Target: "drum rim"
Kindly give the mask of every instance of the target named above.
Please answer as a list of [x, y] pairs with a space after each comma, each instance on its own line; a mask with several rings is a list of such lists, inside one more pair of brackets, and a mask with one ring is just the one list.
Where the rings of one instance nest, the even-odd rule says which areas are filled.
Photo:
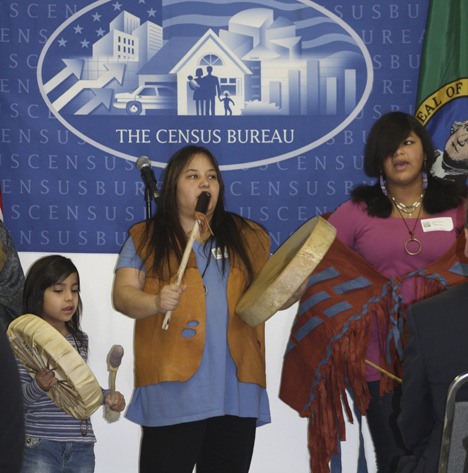
[[[53, 388], [46, 393], [51, 400], [60, 408], [74, 417], [80, 419], [87, 419], [103, 404], [102, 390], [91, 369], [75, 348], [50, 324], [34, 314], [24, 314], [11, 322], [7, 331], [7, 335], [14, 353], [31, 377], [34, 378], [38, 368], [45, 363], [50, 364], [50, 368], [54, 370], [59, 381]], [[30, 356], [34, 356], [36, 360], [36, 366], [29, 366], [30, 361], [23, 353], [23, 349], [29, 351]], [[51, 346], [60, 351], [60, 358], [58, 353], [51, 353]], [[25, 333], [31, 329], [33, 333]]]
[[[286, 239], [266, 263], [251, 285], [238, 301], [236, 308], [236, 312], [245, 322], [254, 327], [267, 320], [274, 315], [304, 282], [318, 265], [323, 258], [335, 239], [337, 230], [323, 217], [317, 216], [307, 221]], [[274, 258], [280, 258], [285, 250], [297, 236], [301, 232], [306, 232], [305, 237], [301, 238], [302, 243], [295, 254], [284, 267], [277, 271], [273, 278], [269, 278], [270, 287], [260, 288], [263, 292], [258, 295], [254, 293], [259, 287], [259, 281], [274, 263]], [[285, 284], [287, 284], [289, 292], [280, 296], [276, 293], [280, 289], [285, 289]], [[291, 267], [295, 264], [301, 266], [290, 275]], [[315, 241], [319, 235], [323, 240], [319, 242]], [[276, 297], [272, 298], [273, 292]], [[289, 281], [285, 282], [288, 277]]]

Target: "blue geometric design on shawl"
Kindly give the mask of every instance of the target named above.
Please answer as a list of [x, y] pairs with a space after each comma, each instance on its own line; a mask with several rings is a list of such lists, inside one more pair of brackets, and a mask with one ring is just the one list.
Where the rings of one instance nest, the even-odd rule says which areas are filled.
[[340, 274], [334, 267], [330, 266], [330, 267], [318, 273], [314, 274], [313, 274], [309, 277], [308, 286], [309, 287], [310, 287], [324, 281], [326, 281], [337, 277], [341, 275]]
[[340, 295], [352, 290], [365, 288], [373, 284], [366, 278], [361, 276], [354, 279], [333, 287], [333, 289], [336, 293]]
[[[366, 459], [364, 439], [363, 433], [362, 416], [357, 407], [357, 403], [353, 402], [353, 411], [355, 419], [357, 419], [359, 426], [359, 441], [358, 446], [359, 446], [357, 466], [357, 473], [368, 473], [367, 459]], [[331, 473], [342, 473], [342, 461], [341, 440], [338, 432], [337, 444], [338, 452], [336, 455], [332, 455], [330, 461], [330, 469]], [[351, 397], [354, 401], [353, 391], [349, 386], [347, 389]]]
[[[301, 340], [309, 335], [309, 333], [321, 324], [323, 323], [322, 319], [316, 316], [314, 316], [303, 325], [297, 332], [295, 336], [296, 339]], [[294, 348], [294, 344], [290, 347], [288, 343], [288, 347], [287, 352], [290, 348]]]
[[[393, 278], [391, 282], [392, 286], [392, 297], [395, 303], [392, 308], [389, 315], [389, 319], [391, 326], [386, 339], [386, 350], [385, 354], [387, 363], [391, 363], [391, 351], [390, 353], [391, 341], [393, 340], [395, 345], [396, 351], [400, 359], [403, 359], [403, 349], [401, 336], [403, 332], [403, 324], [404, 322], [402, 306], [403, 308], [403, 300], [401, 294], [401, 286], [404, 281], [416, 277], [421, 277], [428, 280], [437, 281], [445, 288], [447, 287], [447, 280], [438, 273], [430, 274], [424, 269], [420, 269], [406, 274], [403, 279]], [[455, 274], [463, 275], [466, 273], [460, 272], [468, 265], [457, 262], [451, 267], [449, 271]]]
[[302, 314], [301, 315], [309, 310], [318, 304], [330, 298], [331, 296], [325, 291], [321, 291], [315, 294], [314, 294], [302, 303], [301, 304], [299, 310], [299, 314]]
[[458, 261], [448, 270], [449, 272], [462, 276], [468, 276], [468, 264], [464, 263], [462, 263]]
[[323, 311], [326, 316], [330, 318], [336, 316], [336, 315], [341, 313], [352, 308], [352, 305], [350, 304], [346, 301], [343, 301], [339, 303], [332, 306], [328, 308]]
[[[367, 287], [373, 284], [369, 280], [364, 277], [358, 277], [354, 279], [333, 287], [333, 289], [336, 293], [341, 295], [353, 290]], [[332, 297], [327, 291], [320, 291], [301, 302], [297, 316], [300, 316], [318, 304]], [[335, 268], [329, 267], [323, 271], [309, 277], [308, 288], [322, 282], [338, 277], [340, 274]], [[319, 317], [312, 317], [296, 332], [295, 337], [297, 340], [301, 340], [307, 336], [313, 330], [323, 322]], [[352, 307], [346, 302], [342, 302], [325, 310], [324, 313], [327, 317], [332, 317]], [[286, 354], [294, 347], [294, 343], [290, 341], [286, 349]]]
[[[334, 343], [345, 335], [349, 330], [349, 326], [355, 321], [359, 320], [366, 315], [371, 304], [377, 303], [383, 299], [388, 292], [388, 285], [391, 283], [387, 283], [382, 287], [380, 295], [373, 297], [363, 305], [362, 312], [352, 316], [344, 323], [341, 331], [333, 336], [327, 344], [325, 356], [316, 368], [315, 379], [309, 389], [310, 397], [303, 409], [307, 410], [315, 399], [314, 388], [322, 381], [321, 368], [328, 363], [332, 355]], [[294, 338], [298, 341], [307, 337], [313, 329], [320, 325], [323, 321], [318, 317], [312, 317], [305, 325], [294, 334]], [[309, 278], [309, 287], [321, 281], [332, 279], [334, 277], [339, 276], [339, 272], [331, 267], [320, 273], [314, 275]], [[340, 290], [342, 294], [352, 289], [352, 286], [358, 287], [359, 284], [365, 287], [373, 284], [361, 276], [354, 280], [347, 283], [335, 286]], [[332, 317], [345, 310], [348, 310], [351, 306], [345, 302], [333, 306], [324, 311], [328, 317]], [[301, 302], [298, 313], [298, 317], [308, 310], [303, 307], [308, 304], [310, 298]], [[295, 347], [294, 341], [291, 340], [287, 348], [286, 353]]]

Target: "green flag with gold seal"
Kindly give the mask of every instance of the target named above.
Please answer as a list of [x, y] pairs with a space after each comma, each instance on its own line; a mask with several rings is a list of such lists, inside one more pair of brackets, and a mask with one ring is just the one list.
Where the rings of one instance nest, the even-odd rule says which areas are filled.
[[468, 0], [431, 0], [427, 20], [418, 90], [416, 117], [429, 131], [433, 139], [437, 152], [437, 160], [431, 172], [438, 177], [458, 179], [454, 176], [468, 176]]

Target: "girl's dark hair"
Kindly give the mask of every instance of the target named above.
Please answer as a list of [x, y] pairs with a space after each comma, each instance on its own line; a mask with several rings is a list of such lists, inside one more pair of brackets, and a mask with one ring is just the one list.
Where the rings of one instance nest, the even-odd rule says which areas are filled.
[[[385, 114], [376, 121], [370, 131], [364, 153], [364, 170], [367, 176], [378, 178], [383, 172], [385, 159], [394, 154], [402, 142], [413, 132], [420, 138], [425, 156], [423, 168], [427, 175], [428, 185], [423, 200], [424, 209], [430, 214], [438, 213], [458, 206], [463, 193], [459, 186], [449, 181], [439, 179], [430, 175], [430, 170], [435, 160], [435, 152], [430, 135], [417, 119], [405, 113], [396, 111]], [[392, 211], [392, 205], [388, 198], [384, 195], [377, 180], [376, 185], [359, 185], [351, 192], [351, 197], [354, 202], [365, 202], [367, 206], [368, 215], [385, 218], [390, 216]]]
[[[191, 160], [197, 154], [203, 154], [211, 162], [216, 173], [219, 184], [219, 196], [210, 225], [216, 240], [216, 245], [221, 250], [223, 274], [226, 269], [226, 253], [231, 261], [237, 256], [246, 267], [248, 284], [252, 281], [254, 273], [244, 240], [241, 234], [241, 230], [251, 225], [248, 220], [225, 210], [224, 192], [225, 188], [224, 183], [217, 160], [209, 150], [204, 147], [189, 145], [178, 150], [170, 159], [163, 173], [163, 183], [157, 206], [157, 210], [147, 226], [140, 247], [145, 262], [150, 262], [154, 273], [160, 280], [165, 280], [176, 272], [178, 268], [170, 268], [170, 254], [175, 255], [178, 262], [180, 262], [187, 242], [187, 237], [179, 221], [179, 211], [177, 205], [177, 182], [183, 171]], [[212, 243], [209, 239], [205, 244], [205, 248], [210, 248]]]
[[[30, 313], [43, 318], [43, 303], [45, 290], [53, 285], [62, 281], [72, 274], [76, 272], [79, 288], [80, 282], [78, 270], [70, 259], [60, 255], [51, 255], [39, 259], [30, 267], [26, 277], [23, 295], [23, 305], [24, 313]], [[86, 353], [88, 348], [85, 335], [80, 326], [82, 310], [82, 302], [80, 294], [78, 292], [78, 303], [77, 308], [71, 319], [65, 324], [67, 328], [78, 344], [78, 348], [83, 348]]]

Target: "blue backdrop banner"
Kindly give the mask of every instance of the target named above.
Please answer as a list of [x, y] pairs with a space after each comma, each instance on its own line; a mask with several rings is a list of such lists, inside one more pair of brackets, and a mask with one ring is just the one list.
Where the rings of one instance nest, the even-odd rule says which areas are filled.
[[172, 152], [189, 143], [206, 146], [217, 156], [224, 174], [229, 209], [263, 224], [270, 233], [274, 250], [310, 217], [332, 210], [347, 198], [351, 187], [365, 180], [361, 160], [367, 132], [374, 121], [385, 112], [398, 109], [414, 114], [428, 1], [374, 1], [371, 5], [345, 1], [244, 1], [114, 0], [49, 2], [5, 1], [0, 5], [1, 127], [0, 177], [5, 219], [19, 251], [64, 252], [118, 252], [130, 225], [145, 218], [144, 187], [134, 163], [141, 155], [150, 158], [158, 179]]

